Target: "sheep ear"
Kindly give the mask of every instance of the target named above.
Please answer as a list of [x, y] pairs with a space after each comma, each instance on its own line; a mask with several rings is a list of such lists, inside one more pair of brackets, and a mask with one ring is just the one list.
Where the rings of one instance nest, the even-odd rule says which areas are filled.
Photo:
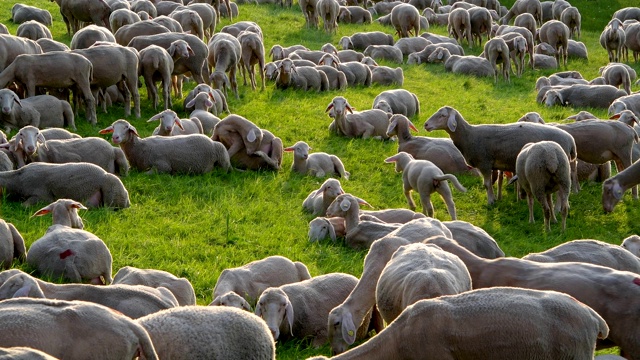
[[216, 99], [210, 98], [212, 99], [209, 98], [205, 99], [205, 103], [204, 103], [206, 107], [210, 107], [209, 108], [214, 106], [215, 100]]
[[331, 238], [332, 242], [336, 242], [336, 237], [337, 239], [336, 233], [334, 228], [329, 220], [327, 220], [328, 229], [330, 238]]
[[186, 107], [189, 108], [195, 106], [195, 101], [196, 99], [195, 98], [193, 99], [186, 104]]
[[41, 143], [45, 149], [48, 149], [46, 144], [46, 140], [43, 134], [39, 132], [37, 136], [37, 142]]
[[129, 125], [128, 128], [129, 131], [135, 135], [135, 136], [140, 137], [136, 129], [133, 125]]
[[257, 139], [257, 135], [256, 137], [255, 131], [251, 130], [247, 135], [247, 141], [252, 143], [256, 141]]
[[259, 303], [259, 301], [256, 305], [256, 307], [254, 313], [256, 315], [259, 317], [262, 317], [261, 307]]
[[386, 164], [387, 163], [393, 163], [397, 161], [397, 155], [398, 157], [397, 153], [396, 155], [390, 157], [384, 160]]
[[327, 112], [334, 107], [334, 106], [333, 102], [331, 102], [326, 109], [325, 112]]
[[21, 109], [22, 107], [21, 101], [17, 95], [14, 95], [14, 101]]
[[353, 109], [356, 109], [352, 107], [351, 106], [348, 102], [347, 102], [345, 106], [345, 107], [349, 112], [353, 114]]
[[[621, 114], [619, 113], [613, 115], [609, 118], [612, 119], [619, 119]], [[571, 118], [575, 119], [576, 117], [576, 115], [571, 116], [573, 117], [568, 117]]]
[[195, 53], [190, 46], [187, 45], [187, 50], [190, 56], [196, 55], [195, 54]]
[[347, 211], [350, 209], [351, 205], [350, 201], [348, 199], [344, 199], [340, 204], [340, 206], [341, 210], [346, 212]]
[[368, 203], [368, 202], [363, 199], [356, 197], [356, 199], [359, 205], [365, 205], [370, 207], [373, 208], [373, 206]]
[[184, 130], [184, 128], [182, 124], [182, 121], [177, 117], [175, 117], [174, 120], [175, 124], [182, 130]]
[[418, 132], [418, 130], [412, 122], [409, 122], [409, 128], [414, 131], [417, 132]]
[[52, 211], [52, 204], [49, 205], [35, 212], [32, 216], [32, 217], [37, 216], [42, 216], [48, 214]]
[[457, 121], [455, 115], [455, 111], [451, 110], [447, 121], [447, 125], [449, 129], [451, 132], [455, 132], [457, 127]]
[[350, 345], [355, 342], [356, 334], [356, 329], [350, 312], [346, 312], [348, 313], [343, 314], [342, 323], [342, 331], [343, 339], [346, 343]]
[[[397, 120], [394, 120], [389, 123], [386, 133], [388, 134], [390, 133], [396, 128], [397, 124]], [[386, 160], [385, 161], [386, 163]]]
[[78, 209], [87, 210], [87, 209], [84, 205], [79, 202], [74, 202], [70, 204], [70, 207], [73, 208]]
[[292, 147], [289, 147], [282, 149], [286, 152], [293, 152], [294, 150], [294, 148]]
[[31, 290], [31, 284], [26, 284], [20, 288], [13, 294], [12, 298], [27, 297], [28, 297], [29, 294]]
[[287, 321], [289, 325], [291, 335], [293, 335], [292, 328], [293, 330], [294, 312], [293, 307], [290, 301], [288, 299], [287, 302], [285, 309], [285, 315], [287, 319]]
[[242, 308], [245, 310], [250, 312], [251, 310], [250, 304], [244, 299], [242, 299]]
[[162, 113], [159, 113], [155, 115], [148, 120], [146, 121], [149, 122], [150, 122], [158, 120], [163, 117], [164, 113], [165, 112], [160, 112]]
[[113, 130], [113, 126], [110, 126], [106, 128], [99, 131], [99, 134], [108, 134], [113, 133], [114, 129]]

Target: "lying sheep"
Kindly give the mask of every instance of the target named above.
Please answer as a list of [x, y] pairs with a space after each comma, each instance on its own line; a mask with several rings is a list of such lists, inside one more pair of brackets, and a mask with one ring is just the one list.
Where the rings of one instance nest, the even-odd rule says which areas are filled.
[[161, 123], [153, 130], [152, 135], [167, 136], [198, 134], [204, 134], [203, 127], [198, 118], [190, 119], [180, 119], [173, 110], [167, 109], [151, 117], [147, 122], [158, 121]]
[[0, 358], [6, 359], [21, 360], [55, 360], [58, 359], [42, 351], [34, 349], [30, 347], [18, 346], [12, 346], [14, 347], [0, 349]]
[[302, 45], [294, 45], [287, 47], [283, 47], [278, 44], [272, 46], [270, 50], [269, 54], [272, 58], [272, 61], [282, 60], [288, 57], [290, 53], [292, 53], [297, 50], [310, 50]]
[[88, 207], [97, 207], [126, 208], [130, 206], [129, 195], [122, 182], [117, 176], [108, 173], [98, 166], [87, 163], [67, 163], [63, 164], [33, 163], [16, 170], [0, 172], [0, 186], [9, 196], [24, 199], [23, 206], [29, 206], [39, 202], [51, 202], [61, 198], [67, 198], [82, 202]]
[[322, 65], [326, 65], [335, 67], [338, 70], [343, 72], [347, 79], [348, 86], [354, 86], [359, 85], [370, 86], [372, 82], [372, 72], [368, 66], [358, 61], [339, 62], [339, 59], [335, 59], [335, 55], [331, 54], [325, 54], [319, 63]]
[[292, 165], [292, 171], [294, 171], [304, 175], [309, 175], [322, 178], [322, 177], [336, 175], [349, 180], [350, 173], [346, 171], [342, 162], [337, 156], [328, 154], [323, 152], [318, 152], [309, 154], [310, 147], [303, 141], [299, 141], [290, 147], [284, 148], [285, 152], [294, 152], [294, 161]]
[[[264, 319], [275, 340], [287, 338], [291, 336], [298, 338], [311, 337], [312, 346], [317, 347], [324, 345], [327, 341], [327, 318], [331, 309], [341, 303], [349, 294], [357, 284], [358, 279], [352, 275], [341, 273], [332, 273], [315, 277], [301, 282], [275, 287], [268, 288], [262, 292], [256, 306], [256, 314]], [[368, 321], [356, 331], [359, 335], [363, 335], [368, 330]]]
[[456, 221], [446, 221], [442, 223], [450, 230], [453, 239], [454, 239], [462, 246], [479, 256], [485, 258], [492, 259], [506, 256], [497, 243], [485, 230], [466, 221], [454, 220]]
[[630, 166], [604, 181], [602, 186], [603, 190], [602, 195], [602, 200], [603, 208], [606, 213], [612, 212], [617, 203], [622, 200], [625, 191], [636, 186], [639, 182], [640, 176], [640, 163], [637, 161]]
[[403, 63], [403, 56], [402, 51], [398, 48], [392, 45], [369, 45], [363, 52], [364, 56], [369, 56], [376, 60], [384, 60], [397, 63], [399, 64]]
[[196, 298], [193, 286], [186, 278], [179, 278], [169, 272], [153, 269], [139, 269], [134, 267], [126, 266], [119, 269], [113, 279], [112, 284], [139, 285], [147, 286], [155, 288], [163, 287], [169, 290], [175, 297], [180, 306], [196, 305]]
[[608, 108], [615, 100], [621, 97], [626, 96], [626, 92], [610, 85], [587, 85], [577, 84], [561, 89], [548, 91], [546, 95], [545, 105], [550, 107], [559, 104], [563, 106]]
[[379, 109], [392, 114], [401, 114], [410, 117], [420, 113], [420, 104], [416, 95], [404, 89], [397, 89], [393, 90], [386, 90], [377, 95], [373, 102], [372, 109]]
[[523, 146], [516, 160], [516, 176], [518, 182], [527, 195], [529, 210], [529, 222], [534, 223], [533, 208], [533, 198], [537, 199], [543, 208], [545, 229], [550, 232], [550, 219], [557, 223], [550, 194], [557, 191], [562, 219], [562, 228], [566, 230], [566, 219], [568, 215], [569, 207], [568, 199], [571, 186], [571, 179], [569, 159], [560, 145], [552, 141], [541, 141], [534, 143], [530, 143]]
[[281, 61], [278, 70], [278, 74], [276, 78], [276, 88], [285, 89], [291, 87], [305, 91], [310, 90], [321, 91], [325, 91], [329, 90], [329, 84], [328, 79], [325, 73], [314, 68], [308, 67], [297, 67], [293, 64], [292, 60], [287, 58]]
[[222, 271], [219, 276], [213, 291], [214, 304], [218, 298], [229, 292], [235, 293], [247, 300], [249, 304], [254, 305], [262, 292], [269, 287], [274, 287], [310, 279], [311, 277], [307, 268], [302, 262], [294, 262], [282, 256], [271, 256], [260, 260], [257, 260], [236, 268], [229, 268]]
[[387, 163], [395, 163], [397, 173], [402, 172], [404, 193], [411, 210], [415, 210], [416, 206], [411, 196], [411, 191], [414, 190], [418, 192], [423, 206], [423, 213], [429, 217], [433, 217], [434, 213], [430, 197], [432, 192], [438, 192], [447, 206], [448, 211], [453, 220], [456, 220], [456, 211], [451, 192], [448, 185], [447, 180], [451, 181], [457, 189], [462, 192], [466, 192], [466, 188], [462, 186], [454, 175], [446, 174], [431, 162], [426, 160], [416, 160], [409, 154], [405, 152], [399, 152], [399, 153], [384, 160]]
[[112, 142], [119, 145], [124, 152], [131, 166], [140, 171], [167, 173], [204, 173], [212, 171], [216, 164], [222, 167], [224, 171], [229, 171], [231, 167], [229, 156], [223, 144], [200, 134], [172, 136], [171, 137], [155, 136], [144, 138], [140, 138], [135, 128], [125, 120], [119, 119], [110, 126], [100, 131], [101, 135], [112, 133]]
[[[526, 143], [547, 140], [555, 141], [559, 143], [571, 161], [572, 177], [575, 172], [575, 161], [577, 154], [576, 145], [572, 136], [563, 130], [538, 124], [520, 123], [501, 125], [471, 125], [453, 108], [446, 106], [441, 108], [426, 121], [424, 126], [427, 131], [442, 129], [448, 132], [457, 148], [459, 149], [469, 165], [476, 167], [481, 173], [484, 179], [484, 185], [487, 192], [489, 205], [495, 202], [492, 185], [492, 170], [515, 171], [517, 153]], [[491, 139], [488, 143], [484, 139]]]
[[330, 178], [324, 181], [320, 188], [311, 192], [303, 202], [303, 209], [314, 214], [312, 215], [324, 216], [327, 209], [337, 196], [344, 193], [339, 180]]
[[12, 128], [19, 129], [27, 125], [32, 125], [40, 128], [51, 127], [62, 127], [67, 126], [75, 130], [74, 114], [68, 101], [60, 100], [50, 95], [39, 95], [24, 99], [19, 99], [17, 95], [12, 91], [8, 89], [0, 89], [0, 107], [3, 109], [0, 118], [4, 124], [6, 129]]
[[640, 259], [624, 247], [600, 241], [587, 239], [585, 240], [575, 240], [564, 243], [540, 253], [531, 253], [523, 257], [523, 259], [533, 261], [547, 263], [554, 262], [583, 262], [612, 268], [616, 270], [640, 273]]
[[483, 77], [484, 76], [495, 76], [495, 71], [490, 63], [486, 58], [475, 56], [466, 56], [452, 55], [446, 48], [438, 47], [428, 57], [428, 62], [443, 62], [446, 71]]
[[372, 65], [368, 65], [372, 75], [371, 82], [384, 86], [396, 85], [401, 87], [404, 82], [404, 75], [403, 71], [401, 67], [391, 68], [386, 66]]
[[457, 256], [442, 250], [437, 246], [429, 244], [416, 243], [403, 246], [397, 249], [381, 273], [376, 286], [376, 305], [382, 317], [387, 324], [391, 324], [400, 314], [404, 309], [420, 300], [435, 298], [446, 295], [452, 295], [471, 290], [471, 279], [469, 273], [464, 264]]
[[212, 136], [215, 125], [221, 120], [209, 111], [215, 105], [214, 100], [210, 93], [203, 92], [197, 94], [191, 101], [186, 104], [187, 106], [194, 107], [194, 110], [189, 114], [189, 118], [195, 118], [199, 120], [203, 130], [203, 135]]
[[46, 233], [32, 244], [26, 257], [26, 261], [41, 273], [56, 277], [61, 277], [74, 282], [81, 282], [85, 280], [98, 284], [110, 284], [112, 280], [112, 256], [104, 241], [91, 233], [83, 230], [84, 226], [82, 220], [77, 213], [77, 209], [86, 209], [81, 203], [67, 199], [60, 199], [37, 211], [33, 216], [41, 216], [51, 213], [53, 218], [52, 225], [47, 229]]
[[632, 94], [624, 96], [618, 98], [612, 102], [608, 109], [608, 115], [611, 116], [621, 113], [625, 110], [629, 110], [636, 116], [640, 116], [640, 94]]
[[450, 54], [464, 56], [464, 51], [461, 46], [449, 43], [441, 43], [439, 44], [432, 44], [428, 45], [421, 51], [409, 54], [407, 60], [407, 65], [416, 64], [418, 65], [427, 62], [429, 57], [438, 47], [442, 47], [448, 49]]
[[26, 260], [26, 249], [24, 239], [12, 223], [8, 223], [4, 220], [0, 219], [0, 241], [2, 242], [0, 245], [0, 269], [7, 269], [11, 267], [14, 259], [21, 261]]
[[211, 108], [211, 113], [217, 116], [224, 112], [230, 113], [226, 98], [221, 90], [212, 88], [206, 84], [199, 84], [187, 94], [183, 103], [183, 106], [186, 112], [190, 112], [195, 110], [195, 106], [187, 106], [195, 97], [198, 94], [202, 92], [208, 93], [214, 104]]
[[171, 309], [159, 312], [137, 319], [137, 323], [148, 332], [160, 359], [173, 359], [177, 360], [199, 358], [211, 358], [235, 360], [247, 359], [266, 360], [275, 359], [275, 344], [266, 324], [256, 316], [247, 312], [229, 308], [191, 306]]
[[340, 6], [340, 11], [338, 17], [338, 23], [364, 24], [368, 24], [372, 23], [372, 16], [370, 12], [363, 8], [359, 6]]
[[394, 43], [393, 36], [379, 31], [375, 31], [373, 32], [362, 32], [356, 33], [351, 36], [343, 36], [339, 42], [344, 50], [350, 49], [357, 50], [363, 50], [370, 45], [393, 45]]
[[[108, 354], [114, 358], [127, 359], [139, 356], [152, 360], [157, 360], [158, 358], [148, 333], [130, 318], [101, 305], [80, 301], [65, 301], [45, 299], [16, 298], [2, 301], [0, 307], [0, 324], [4, 330], [0, 336], [0, 343], [33, 348], [46, 352], [54, 357], [75, 360], [86, 359], [88, 351], [103, 354]], [[74, 324], [71, 326], [61, 326], [61, 324]]]
[[376, 109], [359, 112], [354, 113], [352, 107], [344, 97], [339, 96], [333, 98], [327, 107], [325, 112], [332, 110], [335, 117], [334, 121], [330, 124], [329, 128], [330, 132], [334, 132], [347, 137], [361, 137], [364, 139], [371, 137], [376, 137], [384, 140], [388, 139], [386, 131], [390, 114], [382, 110]]
[[422, 37], [416, 36], [418, 37], [412, 37], [402, 38], [397, 41], [394, 46], [400, 49], [403, 55], [403, 56], [407, 56], [412, 53], [421, 51], [427, 46], [431, 44], [431, 42]]
[[16, 24], [20, 24], [30, 20], [34, 20], [46, 26], [52, 26], [52, 16], [48, 10], [42, 9], [24, 4], [16, 3], [11, 9], [11, 18], [10, 20]]

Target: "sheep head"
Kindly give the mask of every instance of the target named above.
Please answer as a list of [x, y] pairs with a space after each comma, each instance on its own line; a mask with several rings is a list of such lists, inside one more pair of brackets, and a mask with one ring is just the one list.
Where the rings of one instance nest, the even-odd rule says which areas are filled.
[[83, 222], [77, 212], [78, 209], [88, 210], [87, 208], [79, 202], [69, 199], [60, 199], [35, 212], [32, 216], [42, 216], [51, 213], [53, 218], [53, 225], [62, 225], [78, 229], [83, 229]]
[[33, 126], [29, 125], [24, 127], [16, 134], [14, 143], [10, 146], [10, 150], [15, 152], [22, 150], [27, 155], [33, 155], [37, 150], [38, 144], [42, 144], [45, 149], [47, 149], [45, 137], [42, 134], [39, 129]]
[[356, 338], [357, 329], [353, 321], [353, 317], [350, 311], [338, 306], [331, 310], [328, 317], [328, 336], [331, 346], [332, 354], [339, 354], [346, 351], [350, 345], [354, 343]]
[[314, 242], [322, 240], [329, 236], [333, 243], [337, 238], [335, 230], [333, 226], [330, 221], [326, 218], [322, 217], [317, 217], [310, 222], [309, 225], [308, 237], [310, 242]]
[[167, 109], [157, 114], [150, 118], [147, 122], [150, 122], [158, 120], [160, 121], [160, 134], [166, 135], [170, 135], [173, 128], [175, 124], [182, 130], [184, 130], [183, 126], [180, 119], [177, 115], [173, 110]]
[[0, 92], [0, 107], [3, 113], [7, 115], [11, 114], [14, 105], [18, 105], [21, 109], [22, 107], [21, 102], [17, 94], [11, 90], [7, 89], [2, 89]]
[[251, 307], [249, 303], [243, 298], [235, 292], [231, 291], [217, 297], [208, 305], [213, 306], [228, 306], [237, 308], [242, 309], [247, 311], [251, 311]]
[[353, 107], [348, 103], [347, 99], [341, 96], [338, 96], [333, 98], [331, 102], [326, 109], [325, 112], [327, 112], [332, 109], [334, 113], [335, 117], [339, 117], [342, 118], [345, 114], [345, 110], [353, 114]]
[[119, 119], [110, 126], [106, 128], [99, 131], [100, 134], [112, 134], [112, 142], [115, 144], [119, 144], [124, 143], [131, 140], [132, 136], [140, 137], [135, 127], [133, 126], [127, 121], [123, 119]]
[[308, 144], [303, 141], [297, 141], [293, 146], [282, 149], [286, 152], [293, 152], [294, 154], [294, 158], [296, 159], [307, 160], [309, 155], [309, 150], [313, 149], [308, 145]]
[[414, 160], [413, 156], [408, 153], [404, 152], [400, 151], [402, 152], [399, 152], [395, 155], [388, 158], [384, 160], [386, 164], [387, 163], [395, 163], [395, 168], [396, 172], [402, 172], [410, 162]]
[[268, 288], [261, 294], [255, 309], [255, 314], [265, 320], [275, 340], [277, 340], [280, 334], [280, 327], [282, 322], [286, 320], [292, 335], [293, 322], [294, 318], [294, 309], [288, 297], [284, 291], [279, 288]]
[[458, 111], [453, 108], [448, 106], [442, 107], [427, 120], [424, 125], [425, 130], [429, 131], [442, 129], [451, 132], [455, 132], [458, 124], [458, 118], [460, 115]]
[[617, 203], [622, 200], [625, 190], [619, 183], [615, 178], [609, 178], [603, 182], [602, 189], [603, 187], [602, 198], [602, 202], [603, 208], [606, 213], [612, 212]]

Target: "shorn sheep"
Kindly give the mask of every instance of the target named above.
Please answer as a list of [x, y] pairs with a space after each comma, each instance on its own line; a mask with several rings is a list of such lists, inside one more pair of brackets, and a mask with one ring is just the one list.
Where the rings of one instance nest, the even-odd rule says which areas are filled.
[[283, 149], [286, 152], [293, 152], [294, 159], [291, 170], [304, 175], [309, 175], [321, 178], [327, 176], [332, 176], [336, 175], [348, 180], [350, 174], [346, 171], [342, 162], [337, 156], [323, 152], [309, 153], [312, 148], [304, 141], [298, 141], [292, 146]]
[[365, 139], [372, 137], [380, 138], [384, 140], [389, 138], [386, 134], [386, 129], [388, 125], [388, 120], [391, 114], [379, 109], [375, 109], [358, 112], [354, 112], [352, 106], [348, 103], [347, 99], [341, 96], [338, 96], [333, 98], [326, 108], [326, 112], [332, 110], [335, 117], [334, 121], [329, 125], [329, 130], [348, 137], [361, 137]]
[[305, 199], [302, 206], [304, 210], [313, 214], [313, 215], [324, 216], [327, 209], [337, 196], [344, 193], [339, 180], [330, 178], [324, 181], [320, 188], [311, 192]]

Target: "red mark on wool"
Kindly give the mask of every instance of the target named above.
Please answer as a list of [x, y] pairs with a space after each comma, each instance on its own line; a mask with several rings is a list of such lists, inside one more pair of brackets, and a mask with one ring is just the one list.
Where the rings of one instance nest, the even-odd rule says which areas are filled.
[[69, 249], [67, 249], [67, 250], [59, 254], [60, 258], [60, 259], [64, 259], [75, 254]]
[[634, 284], [639, 285], [640, 285], [640, 278], [636, 278], [633, 280]]

